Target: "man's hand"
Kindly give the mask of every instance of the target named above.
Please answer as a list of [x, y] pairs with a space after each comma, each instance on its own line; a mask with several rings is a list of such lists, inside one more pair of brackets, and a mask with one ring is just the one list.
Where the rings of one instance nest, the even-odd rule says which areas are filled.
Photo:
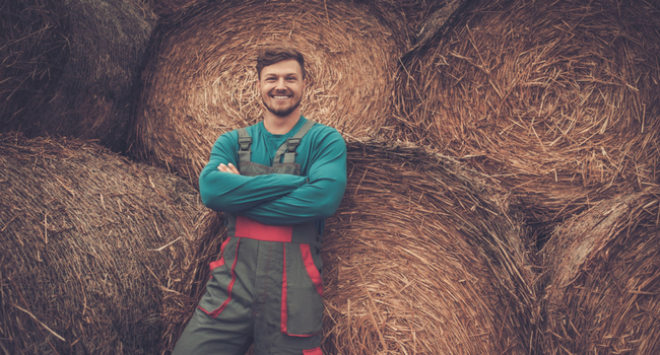
[[217, 168], [219, 171], [224, 172], [240, 175], [240, 173], [236, 167], [231, 163], [227, 163], [229, 164], [227, 165], [221, 163]]

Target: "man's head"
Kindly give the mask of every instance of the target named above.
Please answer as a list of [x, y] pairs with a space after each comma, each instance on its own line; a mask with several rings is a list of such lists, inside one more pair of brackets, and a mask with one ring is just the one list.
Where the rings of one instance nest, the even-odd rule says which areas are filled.
[[261, 51], [258, 57], [256, 66], [258, 74], [260, 90], [265, 107], [276, 116], [281, 117], [286, 117], [296, 110], [299, 106], [303, 94], [305, 73], [303, 55], [298, 51], [289, 47], [267, 47]]

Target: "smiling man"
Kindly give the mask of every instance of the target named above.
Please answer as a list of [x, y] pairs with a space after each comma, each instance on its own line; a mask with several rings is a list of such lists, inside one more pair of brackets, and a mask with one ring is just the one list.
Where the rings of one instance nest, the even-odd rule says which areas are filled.
[[342, 136], [334, 129], [311, 121], [302, 116], [300, 105], [305, 89], [304, 56], [295, 49], [284, 47], [269, 47], [260, 52], [257, 62], [258, 83], [265, 110], [264, 120], [258, 124], [224, 134], [214, 144], [209, 162], [199, 176], [200, 192], [204, 204], [211, 209], [224, 212], [228, 237], [223, 243], [220, 259], [210, 264], [211, 278], [196, 311], [174, 349], [174, 355], [243, 355], [253, 342], [256, 355], [322, 355], [320, 349], [323, 309], [322, 263], [320, 253], [324, 219], [333, 214], [339, 205], [346, 186], [346, 148]]

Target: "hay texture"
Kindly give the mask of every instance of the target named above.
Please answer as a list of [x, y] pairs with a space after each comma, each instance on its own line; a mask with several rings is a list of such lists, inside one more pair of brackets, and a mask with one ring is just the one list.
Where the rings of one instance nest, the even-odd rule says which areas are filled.
[[[323, 243], [325, 316], [324, 323], [324, 352], [329, 354], [526, 354], [537, 345], [534, 324], [539, 319], [532, 305], [535, 301], [534, 278], [527, 254], [527, 232], [515, 218], [507, 216], [505, 206], [496, 188], [488, 186], [480, 176], [462, 168], [460, 164], [415, 147], [395, 146], [372, 140], [348, 144], [348, 186], [342, 203], [335, 216], [327, 220]], [[213, 212], [201, 224], [199, 246], [193, 258], [197, 263], [188, 274], [195, 277], [179, 285], [181, 303], [165, 313], [178, 314], [179, 320], [172, 319], [169, 341], [175, 341], [202, 294], [209, 275], [208, 263], [217, 259], [224, 234], [220, 214]]]
[[163, 22], [149, 50], [152, 56], [146, 65], [140, 102], [136, 115], [135, 146], [131, 154], [151, 163], [169, 167], [196, 184], [197, 176], [208, 159], [211, 148], [217, 137], [228, 131], [256, 123], [262, 119], [262, 100], [258, 92], [256, 66], [258, 50], [267, 45], [286, 43], [297, 48], [305, 55], [308, 83], [301, 106], [303, 114], [308, 118], [336, 128], [345, 135], [358, 137], [377, 133], [387, 125], [392, 112], [393, 77], [398, 56], [402, 54], [397, 43], [397, 37], [381, 24], [363, 5], [346, 2], [322, 1], [291, 2], [292, 1], [236, 1], [214, 2], [199, 5]]
[[106, 0], [6, 0], [0, 7], [0, 54], [2, 58], [0, 65], [0, 131], [22, 131], [28, 136], [59, 135], [98, 140], [104, 145], [116, 151], [126, 150], [126, 133], [132, 109], [134, 84], [139, 76], [140, 66], [156, 17], [141, 0], [110, 1]]
[[592, 1], [548, 1], [500, 0], [474, 2], [453, 26], [437, 34], [434, 42], [406, 56], [398, 81], [397, 109], [401, 130], [398, 137], [431, 145], [445, 154], [466, 158], [475, 169], [498, 177], [522, 202], [522, 207], [532, 224], [560, 221], [583, 210], [596, 200], [633, 189], [640, 190], [650, 183], [657, 182], [660, 154], [660, 8], [656, 2], [600, 0]]
[[75, 140], [40, 138], [29, 140], [18, 134], [2, 134], [0, 138], [0, 184], [2, 188], [0, 203], [0, 284], [2, 296], [0, 300], [0, 354], [159, 354], [162, 323], [160, 317], [162, 293], [171, 281], [170, 273], [189, 252], [186, 248], [193, 229], [192, 221], [200, 206], [198, 194], [184, 181], [152, 167], [132, 163], [96, 145]]
[[436, 1], [414, 0], [357, 0], [356, 2], [367, 4], [372, 12], [384, 20], [387, 25], [402, 35], [406, 43], [406, 48], [411, 48], [414, 44], [419, 33], [423, 30], [425, 22], [431, 17], [433, 13], [447, 6], [451, 1], [442, 0]]
[[417, 0], [357, 0], [357, 2], [361, 2], [369, 5], [370, 9], [382, 19], [390, 27], [395, 31], [401, 34], [405, 41], [407, 50], [414, 49], [422, 45], [432, 38], [435, 33], [440, 30], [456, 13], [460, 13], [467, 0], [439, 0], [435, 1]]
[[194, 6], [195, 4], [203, 2], [205, 0], [145, 0], [154, 13], [159, 16], [168, 16], [184, 11], [189, 7]]
[[555, 230], [542, 252], [547, 285], [544, 298], [544, 354], [660, 354], [660, 189], [642, 193], [620, 196], [600, 203], [588, 211], [567, 221]]

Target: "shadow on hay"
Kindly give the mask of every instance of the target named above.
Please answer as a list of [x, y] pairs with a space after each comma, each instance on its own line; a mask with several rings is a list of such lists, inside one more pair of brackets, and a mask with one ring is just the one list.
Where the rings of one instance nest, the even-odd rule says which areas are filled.
[[0, 36], [5, 42], [0, 48], [3, 59], [0, 69], [0, 120], [2, 131], [22, 131], [28, 136], [60, 135], [99, 140], [101, 144], [115, 151], [124, 151], [127, 147], [126, 137], [134, 95], [134, 84], [139, 76], [142, 60], [156, 17], [141, 0], [106, 1], [102, 0], [87, 1], [77, 0], [58, 1], [54, 0], [6, 0], [0, 7]]

